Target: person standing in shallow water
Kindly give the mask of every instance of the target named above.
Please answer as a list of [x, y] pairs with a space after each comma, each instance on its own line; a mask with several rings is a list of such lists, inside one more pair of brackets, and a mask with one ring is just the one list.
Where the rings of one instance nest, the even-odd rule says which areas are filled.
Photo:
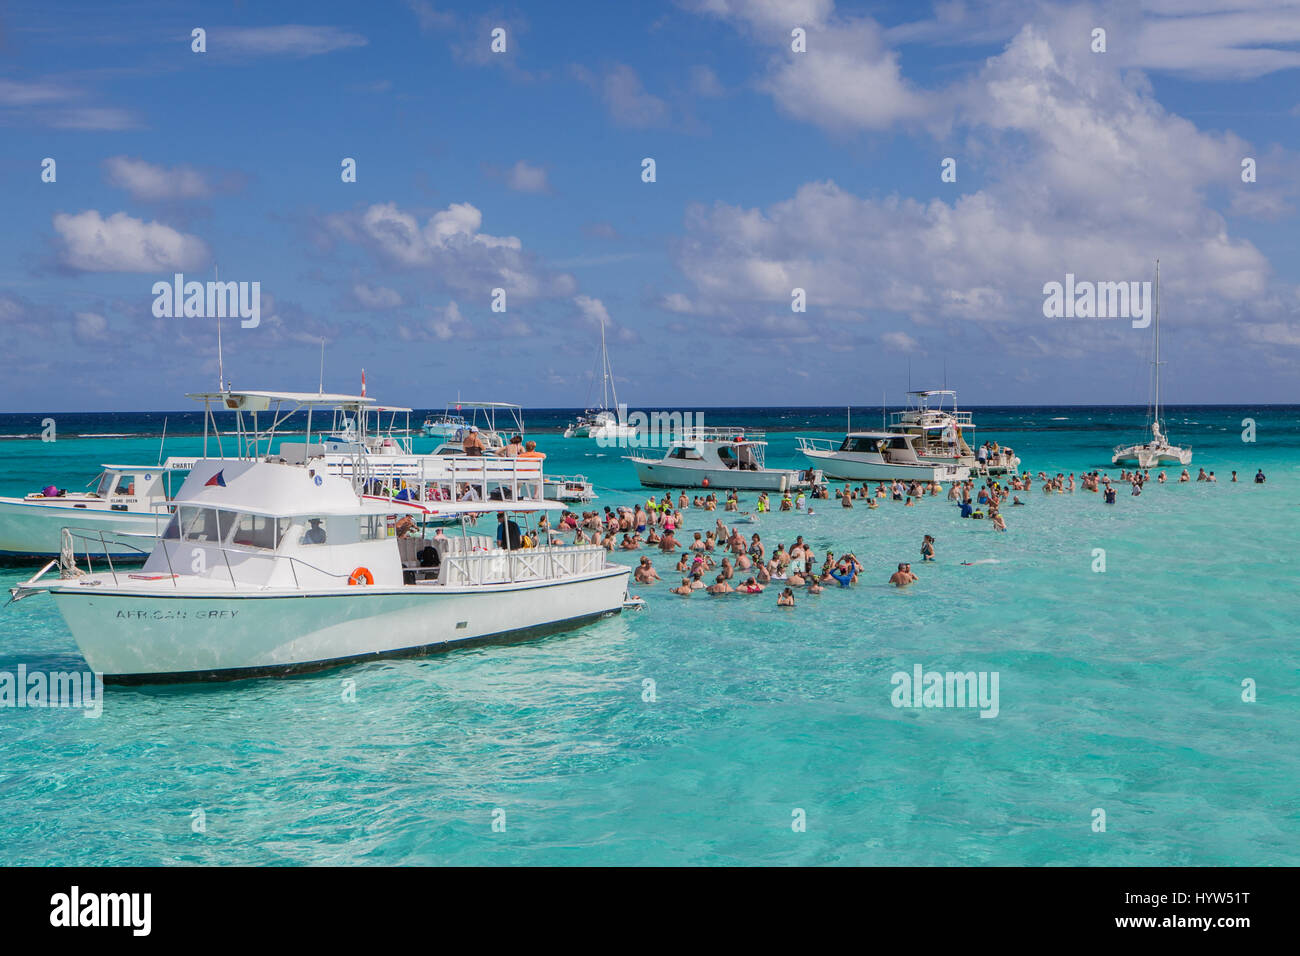
[[909, 563], [900, 563], [897, 570], [890, 578], [889, 583], [899, 588], [905, 587], [920, 579], [911, 572]]
[[935, 557], [934, 540], [932, 536], [928, 534], [924, 536], [921, 548], [921, 554], [924, 561], [933, 561]]

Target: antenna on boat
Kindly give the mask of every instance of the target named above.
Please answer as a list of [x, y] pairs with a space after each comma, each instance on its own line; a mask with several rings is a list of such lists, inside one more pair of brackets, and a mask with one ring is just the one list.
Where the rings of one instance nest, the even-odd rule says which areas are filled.
[[322, 336], [320, 346], [320, 374], [318, 390], [318, 394], [323, 394], [323, 374], [324, 360], [325, 340]]
[[[224, 391], [225, 386], [220, 316], [218, 313], [217, 320], [218, 354], [219, 375], [218, 392]], [[214, 277], [219, 283], [219, 267], [214, 265]]]
[[167, 428], [167, 419], [165, 416], [160, 447], [158, 465], [161, 468], [163, 461], [163, 450], [165, 445], [165, 441]]
[[851, 432], [851, 405], [846, 407], [846, 432]]
[[1154, 340], [1154, 376], [1153, 415], [1155, 423], [1158, 427], [1160, 423], [1159, 372], [1160, 363], [1159, 356], [1159, 261], [1157, 257], [1155, 264], [1154, 319], [1155, 323]]

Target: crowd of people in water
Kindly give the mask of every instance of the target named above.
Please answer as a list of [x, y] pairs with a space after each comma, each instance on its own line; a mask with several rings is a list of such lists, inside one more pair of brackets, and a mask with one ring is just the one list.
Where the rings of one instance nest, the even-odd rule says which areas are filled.
[[[770, 551], [759, 533], [741, 529], [769, 511], [815, 513], [813, 501], [837, 499], [841, 508], [877, 508], [886, 500], [911, 508], [925, 498], [943, 494], [941, 483], [896, 481], [827, 486], [772, 495], [761, 491], [752, 511], [742, 512], [738, 492], [695, 494], [665, 492], [636, 504], [579, 512], [565, 511], [553, 526], [544, 514], [537, 525], [540, 539], [558, 543], [598, 544], [610, 551], [632, 552], [647, 549], [678, 557], [673, 570], [680, 582], [669, 591], [686, 598], [698, 591], [711, 595], [757, 595], [772, 587], [781, 587], [777, 605], [794, 607], [796, 592], [817, 595], [827, 587], [850, 588], [857, 585], [865, 568], [854, 552], [818, 551], [799, 534], [788, 549], [783, 542]], [[998, 533], [1008, 531], [1002, 508], [1026, 505], [1018, 492], [1027, 494], [1037, 485], [1046, 494], [1066, 494], [1078, 491], [1099, 494], [1106, 504], [1115, 504], [1118, 485], [1129, 484], [1135, 497], [1150, 480], [1162, 485], [1170, 480], [1167, 471], [1122, 470], [1117, 481], [1098, 471], [1050, 475], [1025, 473], [952, 482], [945, 497], [956, 505], [961, 519], [987, 520]], [[633, 582], [647, 587], [663, 580], [650, 557], [642, 554], [633, 572]], [[687, 533], [684, 529], [687, 512], [719, 512], [713, 527]], [[901, 562], [888, 579], [888, 584], [903, 589], [919, 580], [909, 562]], [[921, 563], [936, 561], [936, 538], [925, 533], [920, 544]], [[1217, 482], [1214, 472], [1201, 468], [1195, 480], [1185, 468], [1175, 482]], [[1262, 470], [1253, 479], [1262, 484], [1266, 480]], [[736, 515], [730, 526], [723, 518], [729, 513]], [[1234, 470], [1229, 481], [1240, 480]]]

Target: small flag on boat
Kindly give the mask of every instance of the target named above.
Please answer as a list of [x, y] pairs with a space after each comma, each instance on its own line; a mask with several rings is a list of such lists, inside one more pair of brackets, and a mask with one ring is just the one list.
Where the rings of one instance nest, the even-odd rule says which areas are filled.
[[205, 482], [205, 486], [213, 486], [226, 487], [226, 483], [223, 476], [224, 469], [215, 474]]
[[365, 398], [366, 394], [365, 377], [364, 368], [361, 371], [361, 396]]

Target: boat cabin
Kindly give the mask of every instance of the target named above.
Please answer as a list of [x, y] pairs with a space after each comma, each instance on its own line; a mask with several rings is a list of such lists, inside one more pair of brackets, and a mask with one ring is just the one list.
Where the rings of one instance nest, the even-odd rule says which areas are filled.
[[56, 502], [65, 507], [123, 511], [149, 510], [168, 501], [169, 476], [174, 470], [168, 466], [136, 466], [102, 465], [103, 470], [93, 482], [93, 491], [69, 492], [50, 486], [41, 491], [26, 495], [24, 500], [30, 502]]

